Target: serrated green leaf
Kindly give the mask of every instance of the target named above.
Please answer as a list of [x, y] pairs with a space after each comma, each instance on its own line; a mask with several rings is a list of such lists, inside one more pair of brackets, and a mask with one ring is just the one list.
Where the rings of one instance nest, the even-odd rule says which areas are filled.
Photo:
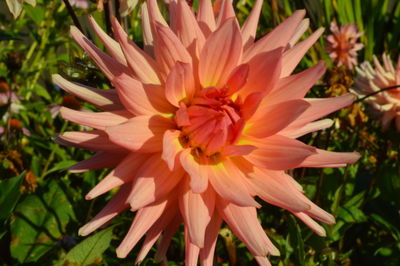
[[90, 265], [94, 263], [98, 263], [101, 261], [103, 252], [109, 247], [112, 237], [112, 231], [114, 226], [108, 228], [103, 230], [92, 236], [87, 238], [70, 250], [63, 260], [63, 262], [59, 265], [79, 265], [81, 266]]

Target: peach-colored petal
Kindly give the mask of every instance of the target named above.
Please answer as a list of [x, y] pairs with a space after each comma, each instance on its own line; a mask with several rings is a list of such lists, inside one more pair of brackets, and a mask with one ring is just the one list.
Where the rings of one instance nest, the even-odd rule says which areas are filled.
[[292, 213], [298, 218], [301, 220], [311, 229], [318, 235], [322, 237], [324, 237], [326, 236], [326, 232], [324, 228], [317, 223], [307, 215], [301, 212], [295, 213], [297, 212]]
[[229, 226], [235, 234], [240, 240], [244, 242], [250, 251], [254, 256], [264, 256], [269, 254], [274, 255], [279, 255], [279, 250], [274, 246], [265, 233], [259, 222], [257, 218], [256, 207], [241, 207], [227, 201], [221, 198], [217, 197], [217, 201], [216, 206], [220, 215]]
[[185, 243], [185, 265], [192, 266], [197, 266], [198, 262], [199, 252], [200, 252], [200, 248], [194, 244], [190, 242], [190, 239], [186, 226], [184, 231]]
[[257, 149], [257, 147], [252, 145], [231, 145], [225, 147], [222, 153], [225, 156], [232, 157], [245, 155], [249, 154], [256, 149]]
[[290, 128], [284, 130], [280, 132], [280, 134], [291, 138], [298, 138], [309, 133], [328, 128], [332, 126], [334, 122], [333, 120], [329, 119], [324, 119], [309, 123], [302, 127], [294, 129]]
[[294, 34], [291, 38], [288, 43], [289, 47], [287, 48], [290, 48], [294, 46], [304, 33], [305, 33], [309, 26], [310, 22], [308, 18], [304, 19], [303, 19], [299, 25], [297, 27]]
[[234, 18], [235, 23], [238, 24], [238, 21], [237, 23], [235, 12], [233, 8], [233, 0], [222, 0], [221, 7], [218, 13], [217, 23], [217, 27], [221, 27], [228, 19], [230, 19]]
[[242, 42], [240, 32], [237, 24], [236, 24], [234, 19], [228, 19], [219, 29], [211, 34], [207, 40], [200, 56], [199, 67], [199, 74], [200, 82], [203, 88], [214, 86], [218, 87], [224, 85], [230, 73], [237, 65], [240, 60], [242, 52]]
[[115, 35], [120, 44], [129, 66], [133, 71], [141, 82], [146, 83], [155, 84], [159, 84], [161, 83], [160, 79], [158, 75], [158, 71], [157, 66], [155, 60], [143, 51], [132, 41], [130, 39], [121, 26], [118, 22], [116, 18], [112, 18], [112, 23]]
[[120, 258], [125, 258], [131, 250], [137, 243], [141, 238], [154, 223], [163, 213], [167, 206], [168, 201], [165, 200], [143, 208], [139, 210], [135, 216], [134, 221], [133, 221], [129, 230], [120, 244], [116, 250], [117, 256]]
[[306, 109], [310, 107], [309, 103], [301, 99], [291, 100], [268, 106], [261, 106], [260, 109], [261, 109], [256, 118], [252, 118], [245, 126], [244, 133], [254, 137], [263, 138], [271, 136], [277, 133], [288, 126], [291, 123], [297, 119]]
[[151, 25], [150, 20], [150, 18], [146, 2], [144, 2], [141, 7], [140, 12], [141, 10], [142, 23], [142, 27], [144, 46], [144, 50], [148, 55], [153, 56], [154, 54], [154, 43]]
[[61, 116], [66, 120], [76, 123], [94, 128], [103, 130], [107, 127], [117, 125], [127, 121], [128, 119], [134, 117], [131, 113], [125, 110], [116, 111], [108, 112], [98, 112], [78, 111], [65, 107], [61, 107], [60, 110]]
[[180, 101], [185, 101], [187, 102], [191, 100], [194, 95], [195, 91], [195, 83], [193, 74], [193, 70], [191, 64], [184, 63], [180, 62], [176, 62], [176, 63], [169, 74], [166, 81], [165, 92], [165, 96], [168, 101], [173, 105], [179, 108], [180, 106]]
[[126, 155], [126, 153], [111, 153], [100, 151], [96, 153], [96, 154], [89, 158], [79, 162], [76, 164], [68, 168], [69, 171], [73, 173], [78, 173], [85, 172], [90, 170], [94, 170], [106, 168], [111, 168], [117, 166], [120, 162]]
[[180, 167], [179, 153], [183, 150], [183, 148], [180, 142], [179, 138], [181, 134], [182, 133], [178, 130], [168, 130], [164, 132], [163, 141], [163, 146], [162, 159], [167, 163], [170, 170], [172, 171], [176, 169], [178, 167]]
[[241, 31], [244, 45], [245, 49], [247, 47], [254, 42], [256, 34], [259, 19], [262, 7], [263, 1], [264, 0], [257, 0], [253, 7], [253, 8], [250, 14], [243, 25]]
[[79, 235], [84, 236], [89, 234], [105, 224], [109, 221], [115, 217], [124, 210], [130, 206], [127, 202], [127, 198], [131, 189], [131, 184], [125, 184], [117, 193], [106, 205], [97, 215], [82, 227], [79, 230]]
[[72, 94], [96, 106], [102, 110], [108, 111], [117, 110], [121, 110], [121, 104], [119, 100], [118, 96], [115, 90], [102, 90], [93, 88], [80, 84], [71, 82], [65, 79], [59, 75], [55, 73], [52, 77], [53, 82], [67, 92]]
[[119, 75], [123, 73], [130, 73], [128, 67], [120, 63], [119, 62], [103, 52], [99, 49], [80, 32], [75, 26], [71, 26], [71, 35], [75, 40], [91, 57], [103, 72], [109, 79], [113, 79], [114, 77]]
[[111, 55], [113, 57], [118, 60], [121, 64], [126, 65], [127, 65], [127, 63], [123, 53], [120, 46], [118, 42], [105, 33], [97, 23], [95, 19], [90, 15], [89, 18], [89, 22], [91, 26], [95, 32], [107, 49]]
[[188, 177], [185, 177], [181, 185], [180, 192], [179, 203], [180, 209], [188, 235], [190, 242], [200, 248], [203, 248], [205, 243], [205, 235], [207, 226], [211, 220], [214, 211], [215, 203], [215, 192], [210, 188], [203, 193], [199, 194], [192, 191], [189, 184], [190, 181]]
[[218, 164], [212, 165], [208, 167], [209, 178], [210, 182], [217, 193], [224, 199], [240, 206], [253, 206], [258, 207], [260, 206], [253, 198], [250, 194], [250, 191], [246, 182], [246, 177], [230, 160], [226, 160]]
[[271, 266], [271, 264], [268, 259], [267, 257], [263, 256], [254, 256], [255, 259], [260, 266]]
[[65, 132], [59, 135], [55, 138], [55, 142], [56, 142], [62, 145], [72, 146], [79, 147], [91, 150], [98, 151], [121, 152], [122, 148], [116, 145], [110, 141], [107, 135], [103, 131], [97, 130], [93, 130], [91, 131], [84, 131], [80, 132], [76, 131]]
[[225, 86], [226, 86], [228, 90], [227, 95], [231, 95], [240, 90], [247, 82], [250, 68], [248, 64], [243, 64], [238, 66], [232, 71], [232, 72], [229, 77]]
[[173, 112], [175, 108], [171, 106], [164, 96], [164, 91], [162, 87], [155, 85], [143, 84], [139, 81], [123, 73], [122, 75], [115, 77], [112, 81], [116, 88], [118, 92], [121, 101], [125, 108], [135, 115], [150, 115], [160, 113], [169, 113]]
[[180, 224], [181, 224], [182, 220], [181, 215], [180, 217], [179, 212], [174, 218], [170, 224], [166, 227], [159, 243], [156, 254], [155, 255], [155, 260], [158, 261], [162, 261], [167, 264], [166, 256], [167, 250], [170, 244], [172, 238], [175, 233], [178, 229]]
[[115, 169], [114, 169], [105, 177], [93, 188], [89, 192], [85, 197], [88, 201], [96, 197], [124, 184], [132, 181], [135, 176], [138, 169], [144, 161], [148, 159], [148, 155], [139, 153], [131, 153], [125, 157], [118, 165]]
[[249, 47], [244, 54], [244, 62], [246, 62], [256, 55], [268, 51], [270, 51], [279, 47], [286, 47], [290, 39], [293, 35], [297, 27], [301, 22], [305, 15], [305, 10], [296, 10], [290, 17], [286, 19], [272, 31]]
[[306, 145], [299, 141], [278, 135], [276, 135], [263, 139], [250, 138], [246, 141], [259, 148], [244, 157], [256, 166], [273, 170], [287, 170], [296, 167], [308, 157], [315, 152], [315, 148]]
[[180, 157], [180, 161], [182, 165], [182, 166], [189, 175], [190, 177], [190, 184], [191, 188], [194, 193], [201, 193], [205, 192], [208, 186], [208, 174], [207, 165], [205, 164], [200, 164], [200, 162], [197, 162], [194, 157], [191, 153], [191, 149], [186, 149], [181, 152]]
[[156, 22], [155, 29], [156, 33], [155, 44], [155, 51], [156, 59], [159, 65], [165, 76], [167, 75], [178, 61], [185, 63], [192, 64], [192, 58], [187, 50], [180, 40], [170, 28], [162, 25]]
[[202, 266], [213, 266], [214, 264], [214, 252], [217, 240], [218, 234], [220, 228], [222, 223], [222, 219], [218, 213], [217, 211], [214, 211], [212, 218], [207, 227], [205, 235], [205, 243], [204, 247], [200, 250], [200, 262]]
[[216, 23], [213, 11], [212, 4], [211, 0], [201, 0], [199, 4], [199, 10], [198, 8], [197, 18], [199, 25], [202, 30], [204, 35], [207, 37], [211, 34], [211, 32], [215, 31]]
[[133, 181], [133, 187], [128, 199], [132, 210], [136, 210], [161, 199], [168, 195], [172, 195], [174, 194], [169, 194], [177, 185], [185, 174], [183, 170], [179, 169], [173, 172], [169, 171], [167, 164], [160, 158], [160, 154], [155, 154], [142, 164], [142, 165], [137, 172], [136, 177]]
[[310, 68], [309, 68], [302, 72], [280, 79], [278, 83], [268, 96], [264, 101], [267, 104], [271, 103], [276, 103], [293, 99], [303, 98], [306, 94], [309, 89], [322, 77], [326, 70], [326, 66], [325, 62], [321, 61], [319, 63]]
[[354, 163], [360, 158], [360, 154], [356, 152], [335, 152], [327, 151], [319, 149], [316, 149], [316, 153], [313, 154], [306, 158], [298, 167], [344, 167], [348, 164]]
[[157, 152], [162, 150], [163, 133], [167, 130], [173, 128], [174, 124], [172, 120], [158, 115], [152, 116], [137, 116], [120, 125], [109, 127], [106, 130], [110, 140], [114, 143], [120, 146], [133, 151], [138, 151], [148, 153]]
[[239, 93], [241, 96], [246, 96], [254, 92], [262, 92], [266, 94], [275, 87], [279, 79], [280, 74], [281, 70], [281, 64], [282, 54], [283, 48], [278, 48], [268, 52], [261, 53], [253, 57], [248, 63], [250, 69], [248, 78], [246, 83]]
[[316, 42], [323, 32], [325, 30], [322, 28], [320, 28], [311, 35], [309, 37], [284, 53], [282, 61], [282, 68], [281, 77], [286, 77], [290, 75], [312, 45]]

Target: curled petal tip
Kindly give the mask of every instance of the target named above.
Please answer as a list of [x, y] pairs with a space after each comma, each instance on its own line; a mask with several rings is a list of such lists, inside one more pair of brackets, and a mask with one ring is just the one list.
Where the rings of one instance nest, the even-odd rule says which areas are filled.
[[120, 248], [117, 248], [116, 251], [117, 257], [120, 258], [126, 258], [127, 254], [127, 253], [124, 249]]

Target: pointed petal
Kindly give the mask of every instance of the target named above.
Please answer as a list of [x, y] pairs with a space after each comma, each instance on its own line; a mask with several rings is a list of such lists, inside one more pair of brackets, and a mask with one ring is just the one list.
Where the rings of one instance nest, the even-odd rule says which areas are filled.
[[208, 172], [207, 167], [205, 164], [201, 164], [195, 160], [194, 156], [191, 153], [191, 149], [189, 148], [183, 150], [180, 155], [180, 161], [185, 171], [189, 174], [191, 182], [190, 183], [191, 188], [194, 193], [202, 193], [207, 189], [208, 185]]
[[226, 84], [226, 86], [228, 89], [227, 95], [231, 95], [240, 90], [247, 82], [249, 74], [249, 70], [250, 70], [249, 64], [243, 64], [238, 66], [234, 69], [230, 75]]
[[297, 27], [301, 22], [306, 13], [305, 10], [296, 10], [290, 17], [286, 19], [273, 30], [261, 39], [256, 42], [248, 48], [245, 52], [243, 61], [246, 62], [256, 55], [263, 52], [270, 51], [279, 47], [286, 47], [290, 39], [293, 35]]
[[322, 130], [330, 127], [333, 125], [334, 121], [330, 119], [322, 119], [324, 120], [320, 120], [313, 122], [309, 123], [302, 127], [295, 129], [291, 129], [289, 128], [288, 130], [284, 129], [284, 130], [280, 132], [280, 134], [294, 139], [315, 131]]
[[183, 170], [179, 169], [173, 172], [169, 171], [167, 164], [162, 160], [160, 154], [155, 154], [142, 164], [141, 168], [139, 169], [133, 182], [133, 187], [128, 200], [129, 200], [132, 210], [136, 210], [161, 199], [169, 194], [174, 187], [178, 184], [185, 173]]
[[104, 152], [100, 151], [91, 157], [76, 164], [68, 168], [69, 171], [73, 173], [78, 173], [85, 172], [90, 170], [94, 170], [108, 168], [112, 168], [118, 165], [123, 159], [126, 155], [126, 152], [122, 153], [112, 153]]
[[348, 164], [354, 163], [360, 158], [360, 154], [356, 152], [334, 152], [318, 149], [317, 148], [315, 153], [306, 158], [298, 167], [344, 167]]
[[242, 54], [242, 42], [240, 32], [237, 24], [236, 24], [234, 19], [228, 19], [220, 28], [209, 36], [201, 53], [199, 64], [199, 74], [200, 82], [203, 87], [204, 88], [212, 86], [220, 87], [225, 83], [232, 70], [237, 66]]
[[127, 65], [127, 63], [123, 53], [119, 44], [119, 43], [112, 38], [108, 35], [102, 29], [97, 23], [95, 19], [90, 15], [89, 18], [89, 22], [91, 26], [95, 32], [107, 49], [110, 54], [114, 58], [120, 63], [124, 65]]
[[154, 54], [154, 46], [153, 48], [154, 43], [152, 31], [150, 22], [150, 18], [146, 2], [144, 2], [141, 7], [140, 12], [141, 10], [142, 24], [143, 39], [144, 45], [144, 50], [148, 55], [153, 56]]
[[92, 127], [92, 128], [104, 130], [106, 127], [111, 126], [117, 125], [127, 121], [127, 120], [133, 116], [132, 114], [124, 110], [120, 111], [106, 112], [100, 112], [78, 111], [65, 107], [61, 107], [60, 112], [63, 119], [82, 125]]
[[158, 261], [166, 261], [166, 254], [170, 243], [173, 236], [178, 229], [179, 225], [182, 223], [182, 219], [178, 211], [178, 213], [174, 218], [172, 222], [165, 228], [163, 235], [160, 242], [159, 243], [156, 254], [155, 255], [155, 260]]
[[163, 140], [163, 146], [162, 159], [167, 163], [170, 170], [172, 171], [180, 167], [179, 153], [183, 150], [183, 148], [180, 142], [179, 138], [181, 134], [182, 133], [178, 130], [168, 130], [164, 133]]
[[116, 194], [106, 205], [97, 215], [82, 227], [79, 230], [79, 235], [84, 236], [89, 234], [102, 226], [115, 217], [124, 210], [128, 208], [129, 204], [127, 202], [127, 198], [132, 185], [129, 184], [123, 186]]
[[135, 153], [131, 153], [123, 159], [114, 170], [113, 170], [105, 177], [93, 188], [90, 191], [85, 197], [88, 201], [96, 197], [124, 184], [132, 181], [136, 175], [136, 173], [144, 161], [148, 159], [148, 156], [145, 154]]
[[174, 124], [172, 120], [158, 115], [152, 116], [138, 116], [133, 118], [122, 124], [115, 126], [109, 127], [105, 130], [109, 137], [110, 141], [120, 146], [133, 151], [138, 151], [148, 153], [157, 152], [162, 150], [163, 133], [167, 130], [173, 128]]
[[120, 147], [111, 142], [108, 137], [103, 131], [97, 130], [90, 131], [80, 131], [82, 132], [73, 131], [65, 132], [59, 135], [55, 138], [55, 142], [59, 144], [69, 146], [73, 146], [87, 149], [97, 151], [119, 152], [124, 150]]
[[117, 257], [121, 258], [125, 258], [141, 238], [154, 223], [163, 213], [167, 206], [167, 202], [166, 200], [159, 203], [154, 204], [143, 208], [138, 211], [133, 221], [129, 230], [120, 244], [116, 250]]
[[115, 77], [112, 81], [116, 88], [118, 92], [120, 99], [122, 103], [132, 114], [137, 115], [150, 115], [158, 113], [169, 113], [173, 112], [175, 108], [172, 107], [166, 99], [164, 95], [164, 91], [161, 86], [144, 84], [126, 74], [122, 74], [122, 75]]
[[193, 70], [191, 64], [183, 63], [178, 61], [171, 70], [168, 76], [166, 81], [165, 92], [165, 96], [168, 101], [173, 105], [179, 108], [180, 106], [180, 101], [184, 101], [186, 102], [190, 101], [193, 97], [195, 92], [195, 83], [193, 74]]
[[271, 266], [271, 264], [268, 259], [267, 257], [263, 256], [254, 256], [255, 259], [260, 266]]
[[223, 199], [218, 197], [218, 200], [216, 204], [219, 213], [235, 234], [242, 242], [244, 242], [250, 251], [254, 256], [264, 256], [268, 254], [275, 255], [279, 255], [279, 250], [274, 246], [265, 233], [259, 222], [257, 218], [256, 207], [241, 207], [227, 201]]
[[241, 30], [244, 46], [246, 47], [251, 44], [252, 44], [255, 39], [258, 23], [262, 7], [263, 1], [264, 0], [257, 0], [253, 7], [253, 8], [250, 14], [243, 25]]
[[[256, 117], [251, 119], [245, 126], [244, 133], [255, 137], [262, 138], [268, 137], [273, 135], [277, 133], [285, 128], [299, 117], [305, 110], [311, 106], [308, 102], [300, 99], [295, 100], [291, 100], [272, 105], [266, 106], [261, 106], [255, 116]], [[269, 123], [265, 123], [265, 121], [270, 121]]]
[[289, 41], [289, 46], [290, 48], [294, 46], [304, 33], [305, 33], [309, 26], [310, 22], [308, 18], [304, 19], [303, 19], [299, 25], [297, 27], [294, 34], [293, 35]]
[[297, 213], [293, 213], [294, 215], [302, 221], [313, 231], [318, 235], [322, 237], [324, 237], [326, 236], [326, 232], [324, 228], [317, 223], [307, 215], [301, 212]]
[[222, 223], [222, 219], [219, 215], [217, 211], [214, 211], [214, 213], [211, 220], [208, 225], [206, 231], [205, 239], [205, 243], [204, 247], [200, 250], [200, 262], [202, 266], [213, 266], [214, 264], [214, 252], [217, 240], [218, 234], [220, 228]]
[[247, 137], [246, 142], [259, 148], [248, 155], [243, 156], [257, 167], [266, 168], [272, 170], [287, 170], [296, 167], [308, 157], [315, 152], [315, 148], [306, 145], [299, 141], [278, 135], [276, 135], [263, 139], [259, 139]]
[[218, 15], [217, 23], [218, 27], [220, 27], [229, 19], [235, 18], [234, 19], [236, 24], [238, 24], [238, 21], [237, 23], [235, 12], [233, 8], [233, 1], [231, 0], [222, 0], [221, 8], [220, 9]]
[[215, 203], [215, 192], [210, 188], [202, 194], [193, 193], [190, 187], [189, 182], [189, 178], [185, 177], [180, 189], [181, 196], [179, 197], [179, 201], [180, 211], [183, 218], [186, 229], [191, 243], [195, 245], [200, 248], [204, 248], [205, 235], [207, 226], [211, 219], [214, 211]]
[[217, 193], [224, 199], [240, 206], [254, 206], [258, 207], [260, 206], [253, 198], [250, 193], [248, 186], [245, 179], [248, 178], [229, 160], [227, 159], [222, 162], [218, 164], [208, 166], [209, 178], [210, 182]]
[[203, 32], [206, 37], [208, 37], [211, 33], [211, 32], [215, 31], [216, 23], [213, 11], [212, 3], [211, 0], [201, 0], [199, 4], [199, 8], [197, 14], [197, 18], [199, 25]]
[[65, 79], [58, 74], [54, 74], [52, 77], [53, 83], [60, 87], [65, 91], [74, 95], [96, 106], [103, 110], [109, 111], [121, 109], [121, 104], [119, 100], [118, 96], [115, 90], [104, 90], [92, 88], [81, 84], [71, 82]]
[[102, 71], [107, 77], [108, 79], [112, 80], [114, 77], [123, 73], [130, 73], [128, 67], [120, 63], [119, 62], [103, 52], [99, 49], [80, 32], [75, 26], [71, 26], [71, 35], [74, 39], [90, 56], [95, 62]]
[[286, 77], [290, 75], [304, 56], [310, 47], [316, 42], [323, 32], [325, 30], [322, 28], [320, 28], [311, 35], [308, 38], [294, 46], [294, 47], [285, 52], [283, 57], [282, 64], [282, 68], [281, 77]]

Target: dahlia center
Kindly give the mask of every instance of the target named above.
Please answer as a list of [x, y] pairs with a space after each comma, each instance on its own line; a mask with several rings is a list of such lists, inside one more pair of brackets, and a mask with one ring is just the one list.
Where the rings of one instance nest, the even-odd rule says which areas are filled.
[[240, 134], [244, 120], [241, 119], [240, 106], [238, 101], [234, 102], [227, 94], [227, 90], [211, 87], [203, 90], [201, 94], [192, 99], [188, 105], [181, 102], [180, 107], [176, 114], [176, 118], [177, 124], [182, 133], [183, 144], [187, 147], [193, 148], [198, 152], [203, 153], [209, 157], [220, 152], [224, 146], [229, 145], [234, 143]]

